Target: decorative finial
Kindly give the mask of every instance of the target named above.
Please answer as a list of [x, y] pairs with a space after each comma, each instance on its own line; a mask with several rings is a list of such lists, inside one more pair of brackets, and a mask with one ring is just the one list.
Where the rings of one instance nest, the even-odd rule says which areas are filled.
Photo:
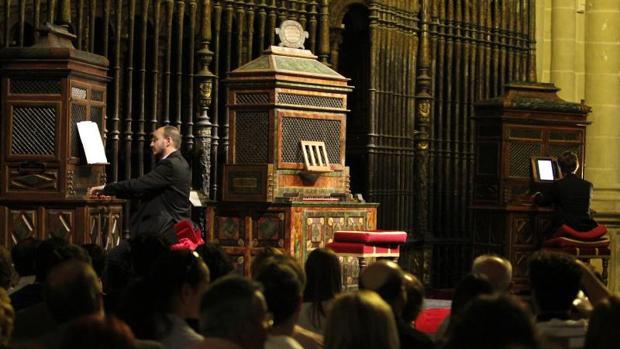
[[280, 40], [280, 46], [303, 49], [305, 40], [309, 37], [309, 33], [306, 31], [304, 31], [302, 26], [299, 22], [291, 20], [286, 20], [281, 23], [280, 27], [275, 29], [275, 33], [279, 36]]

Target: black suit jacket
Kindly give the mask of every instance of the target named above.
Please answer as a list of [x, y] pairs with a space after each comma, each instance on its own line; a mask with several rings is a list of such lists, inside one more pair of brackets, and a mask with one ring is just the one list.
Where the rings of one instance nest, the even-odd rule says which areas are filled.
[[153, 169], [148, 173], [138, 178], [107, 184], [103, 190], [103, 195], [113, 195], [124, 198], [140, 198], [142, 202], [139, 209], [131, 219], [131, 236], [142, 234], [163, 234], [165, 238], [171, 242], [176, 242], [176, 236], [173, 228], [174, 224], [183, 219], [188, 219], [190, 214], [189, 196], [191, 177], [190, 168], [180, 151], [174, 151], [166, 158], [157, 162]]
[[554, 205], [553, 224], [553, 228], [557, 229], [560, 225], [565, 224], [578, 231], [588, 231], [596, 227], [597, 223], [591, 218], [590, 211], [590, 204], [593, 187], [591, 183], [573, 174], [569, 174], [562, 178], [552, 183], [548, 189], [543, 192], [543, 195], [536, 196], [535, 203], [541, 206]]

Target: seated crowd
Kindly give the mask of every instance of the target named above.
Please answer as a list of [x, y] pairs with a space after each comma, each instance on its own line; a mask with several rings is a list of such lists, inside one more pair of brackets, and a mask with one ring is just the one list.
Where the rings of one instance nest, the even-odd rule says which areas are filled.
[[333, 251], [323, 248], [312, 250], [303, 266], [295, 259], [274, 248], [264, 248], [252, 261], [252, 278], [246, 278], [236, 271], [228, 256], [217, 245], [205, 244], [194, 250], [171, 250], [164, 240], [150, 236], [142, 236], [122, 244], [108, 253], [95, 245], [78, 246], [56, 238], [43, 241], [29, 239], [19, 242], [10, 252], [0, 247], [0, 348], [72, 348], [261, 349], [377, 349], [443, 349], [539, 349], [570, 348], [599, 349], [616, 347], [620, 341], [620, 297], [611, 295], [588, 266], [572, 257], [540, 251], [533, 254], [529, 260], [530, 297], [517, 297], [511, 294], [512, 265], [502, 257], [483, 255], [475, 259], [471, 271], [454, 290], [451, 312], [434, 337], [420, 331], [415, 326], [416, 317], [423, 311], [424, 287], [416, 277], [389, 260], [376, 261], [360, 271], [358, 291], [343, 291], [340, 259]]

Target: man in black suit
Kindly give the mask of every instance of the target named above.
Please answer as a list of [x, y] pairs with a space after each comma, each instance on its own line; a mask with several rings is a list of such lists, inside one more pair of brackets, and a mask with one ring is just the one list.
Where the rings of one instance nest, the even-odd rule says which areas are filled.
[[567, 151], [560, 155], [558, 162], [563, 176], [560, 180], [554, 181], [544, 193], [537, 192], [533, 197], [534, 201], [537, 205], [544, 206], [554, 205], [554, 210], [552, 226], [549, 232], [553, 233], [564, 223], [575, 230], [583, 232], [589, 231], [596, 227], [597, 223], [591, 218], [590, 205], [593, 187], [591, 183], [575, 175], [575, 173], [579, 167], [578, 156], [573, 152]]
[[90, 188], [89, 195], [112, 195], [124, 198], [141, 198], [142, 205], [132, 218], [130, 228], [132, 236], [143, 234], [158, 234], [164, 236], [171, 243], [176, 242], [176, 235], [173, 227], [178, 221], [189, 218], [190, 210], [189, 197], [191, 177], [190, 167], [179, 150], [181, 142], [181, 136], [178, 129], [172, 126], [165, 126], [157, 129], [152, 135], [151, 146], [153, 153], [159, 160], [150, 172], [138, 178], [103, 185]]

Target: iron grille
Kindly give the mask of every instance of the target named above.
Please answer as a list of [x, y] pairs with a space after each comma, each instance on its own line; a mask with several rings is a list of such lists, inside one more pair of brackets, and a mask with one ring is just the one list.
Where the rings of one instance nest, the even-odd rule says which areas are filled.
[[268, 163], [269, 125], [268, 112], [260, 111], [249, 111], [247, 112], [237, 112], [235, 116], [235, 163], [240, 164]]
[[11, 154], [30, 155], [53, 155], [55, 151], [56, 119], [56, 109], [52, 106], [15, 106], [13, 110], [13, 120], [11, 150]]
[[[104, 108], [100, 107], [91, 106], [90, 111], [90, 120], [96, 123], [100, 126], [104, 124], [103, 121], [103, 109]], [[102, 131], [101, 128], [100, 131]]]
[[300, 143], [302, 140], [307, 141], [321, 141], [325, 142], [330, 163], [335, 164], [340, 163], [340, 138], [341, 120], [335, 120], [315, 119], [292, 117], [282, 117], [282, 156], [281, 161], [292, 163], [304, 163], [303, 153]]
[[12, 79], [10, 85], [10, 92], [13, 94], [61, 94], [61, 85], [59, 80], [43, 79], [36, 80], [18, 79]]
[[566, 151], [570, 151], [575, 152], [579, 157], [580, 153], [580, 145], [578, 144], [549, 144], [549, 155], [555, 157], [559, 157], [562, 153]]
[[530, 160], [531, 156], [541, 155], [541, 144], [525, 143], [511, 143], [510, 149], [509, 177], [530, 177]]
[[236, 104], [249, 104], [253, 105], [262, 104], [269, 104], [269, 93], [236, 93]]
[[307, 95], [288, 93], [279, 93], [278, 96], [278, 103], [284, 104], [295, 105], [310, 106], [324, 108], [336, 108], [340, 109], [344, 108], [344, 103], [343, 98], [321, 96]]
[[71, 136], [71, 142], [72, 156], [76, 157], [80, 157], [80, 145], [79, 136], [77, 128], [77, 123], [86, 120], [86, 107], [87, 106], [73, 103], [71, 106], [71, 123], [72, 127]]

